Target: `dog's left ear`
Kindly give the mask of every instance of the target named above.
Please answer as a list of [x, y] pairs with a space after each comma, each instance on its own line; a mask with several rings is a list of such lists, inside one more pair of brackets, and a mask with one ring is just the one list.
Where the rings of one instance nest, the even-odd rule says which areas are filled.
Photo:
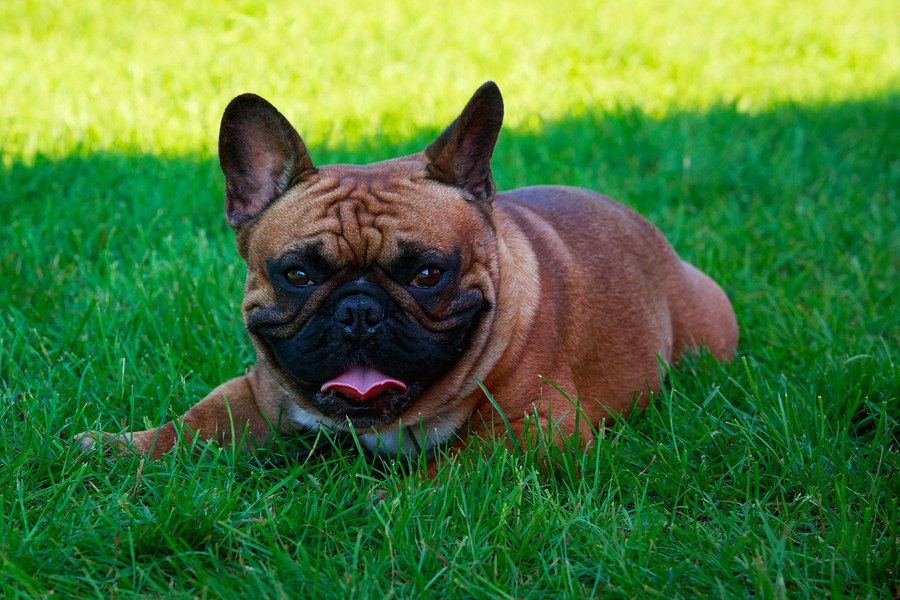
[[292, 186], [316, 172], [302, 139], [284, 116], [269, 102], [254, 94], [243, 94], [233, 99], [225, 109], [220, 127], [219, 146], [220, 167], [225, 177], [225, 210], [228, 223], [237, 233], [241, 226], [257, 217], [268, 206]]
[[429, 178], [462, 188], [476, 201], [488, 203], [493, 199], [496, 190], [490, 167], [490, 160], [502, 125], [503, 115], [503, 100], [498, 87], [494, 82], [490, 81], [482, 85], [474, 94], [459, 117], [423, 152], [429, 163], [425, 168]]

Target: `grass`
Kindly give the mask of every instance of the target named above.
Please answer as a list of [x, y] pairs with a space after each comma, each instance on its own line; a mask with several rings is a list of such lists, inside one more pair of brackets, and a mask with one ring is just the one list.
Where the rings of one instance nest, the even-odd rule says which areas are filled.
[[[900, 20], [887, 2], [657, 2], [488, 5], [465, 1], [425, 10], [401, 3], [244, 3], [215, 7], [174, 3], [31, 3], [16, 0], [0, 5], [0, 340], [0, 585], [6, 597], [492, 597], [730, 597], [891, 598], [900, 593], [900, 318], [895, 308], [900, 278]], [[243, 372], [254, 360], [238, 317], [243, 271], [221, 213], [222, 182], [214, 153], [220, 111], [235, 94], [252, 90], [270, 99], [298, 126], [317, 162], [366, 162], [420, 150], [457, 112], [485, 79], [498, 80], [507, 103], [507, 122], [493, 164], [499, 188], [554, 182], [598, 189], [641, 211], [664, 231], [681, 255], [724, 283], [743, 329], [738, 359], [722, 367], [701, 356], [677, 367], [645, 416], [616, 426], [589, 452], [559, 455], [551, 472], [537, 458], [490, 447], [477, 468], [424, 485], [343, 445], [318, 461], [262, 471], [240, 455], [213, 449], [152, 464], [77, 454], [67, 441], [80, 430], [144, 427], [179, 414], [218, 383]]]

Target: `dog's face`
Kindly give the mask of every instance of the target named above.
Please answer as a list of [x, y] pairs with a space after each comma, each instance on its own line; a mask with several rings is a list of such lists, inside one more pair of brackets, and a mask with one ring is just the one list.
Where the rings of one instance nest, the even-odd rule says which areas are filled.
[[336, 428], [389, 427], [407, 413], [426, 418], [438, 413], [471, 374], [489, 335], [497, 288], [496, 242], [490, 206], [494, 191], [489, 162], [502, 120], [502, 99], [493, 83], [481, 87], [458, 119], [421, 154], [364, 166], [334, 165], [315, 169], [300, 137], [277, 110], [258, 96], [238, 96], [225, 111], [220, 138], [220, 160], [226, 179], [226, 215], [237, 235], [238, 249], [247, 261], [248, 273], [242, 310], [245, 323], [260, 359], [304, 411]]
[[[368, 178], [364, 169], [324, 168], [282, 198], [262, 216], [251, 237], [247, 255], [249, 273], [243, 309], [247, 328], [267, 363], [286, 377], [290, 387], [306, 398], [314, 410], [336, 422], [351, 421], [357, 427], [387, 425], [397, 420], [428, 388], [451, 369], [469, 347], [483, 313], [491, 304], [492, 287], [482, 265], [486, 258], [477, 250], [492, 244], [484, 213], [428, 179], [413, 183], [417, 173], [405, 173], [398, 183]], [[396, 167], [421, 171], [421, 165], [409, 161]], [[445, 218], [450, 211], [457, 213], [452, 219]]]

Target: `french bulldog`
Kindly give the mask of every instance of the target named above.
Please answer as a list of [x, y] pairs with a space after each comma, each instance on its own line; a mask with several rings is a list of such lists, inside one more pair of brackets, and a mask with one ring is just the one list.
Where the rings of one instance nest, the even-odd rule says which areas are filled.
[[559, 439], [576, 433], [588, 444], [606, 419], [644, 409], [661, 384], [660, 360], [674, 364], [691, 349], [704, 347], [719, 360], [731, 360], [738, 342], [738, 327], [732, 306], [719, 284], [680, 258], [657, 228], [632, 210], [599, 193], [574, 187], [540, 186], [497, 192], [489, 165], [505, 113], [500, 90], [490, 81], [478, 89], [457, 119], [420, 153], [373, 164], [314, 166], [304, 142], [286, 118], [267, 101], [251, 93], [238, 96], [224, 109], [219, 138], [220, 165], [225, 178], [225, 213], [247, 271], [241, 315], [258, 360], [253, 371], [222, 384], [177, 420], [153, 429], [113, 435], [88, 432], [77, 437], [82, 450], [105, 440], [157, 460], [175, 446], [197, 438], [252, 448], [268, 443], [277, 435], [306, 430], [354, 431], [363, 445], [376, 454], [414, 458], [446, 445], [450, 454], [465, 447], [468, 436], [521, 436], [531, 422], [553, 430]]

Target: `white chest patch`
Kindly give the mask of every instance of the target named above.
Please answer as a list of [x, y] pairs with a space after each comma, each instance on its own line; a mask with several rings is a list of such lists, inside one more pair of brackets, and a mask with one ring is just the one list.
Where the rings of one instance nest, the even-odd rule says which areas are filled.
[[[430, 419], [402, 425], [398, 422], [392, 430], [378, 432], [373, 430], [357, 431], [359, 441], [368, 451], [385, 457], [415, 459], [422, 453], [426, 453], [447, 441], [462, 423], [451, 421], [441, 416], [437, 416]], [[321, 427], [335, 431], [350, 431], [349, 423], [338, 424], [330, 418], [313, 415], [296, 405], [290, 404], [285, 415], [289, 420], [311, 430], [317, 430]]]

